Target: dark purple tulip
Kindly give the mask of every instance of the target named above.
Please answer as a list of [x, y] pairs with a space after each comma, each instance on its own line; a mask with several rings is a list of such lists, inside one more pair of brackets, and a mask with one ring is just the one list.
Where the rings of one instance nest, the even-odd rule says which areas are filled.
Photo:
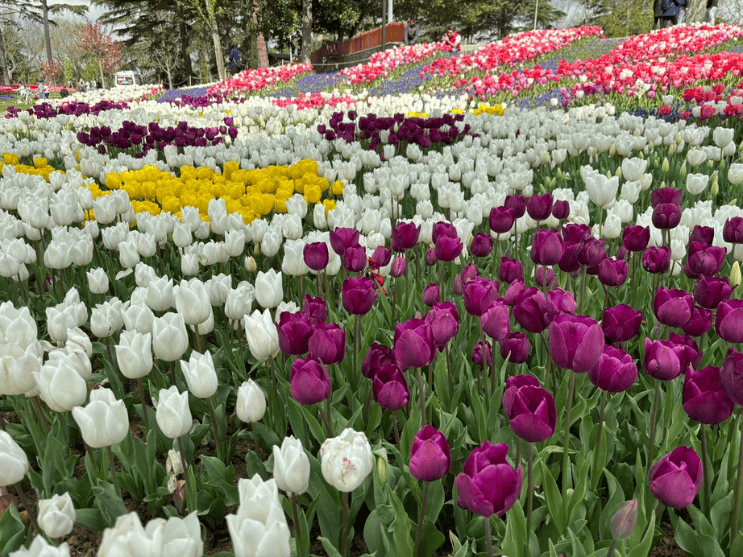
[[515, 332], [508, 334], [505, 340], [501, 342], [500, 347], [501, 356], [505, 359], [508, 358], [509, 362], [517, 364], [523, 363], [527, 360], [531, 347], [528, 338], [524, 333]]
[[689, 255], [684, 266], [684, 273], [689, 277], [695, 279], [701, 276], [713, 276], [718, 273], [724, 262], [727, 251], [726, 248], [717, 247], [704, 244], [700, 242], [691, 242], [689, 249]]
[[451, 466], [451, 460], [449, 444], [445, 436], [430, 425], [425, 425], [415, 436], [412, 442], [409, 466], [411, 475], [418, 480], [427, 482], [439, 480], [448, 474]]
[[553, 265], [559, 262], [564, 250], [563, 242], [558, 231], [549, 229], [539, 229], [534, 235], [530, 254], [533, 262], [538, 265]]
[[627, 225], [623, 231], [622, 244], [628, 251], [635, 252], [643, 251], [647, 247], [650, 237], [650, 228], [641, 226], [633, 226]]
[[606, 337], [613, 343], [624, 342], [629, 340], [637, 335], [640, 329], [643, 317], [642, 312], [624, 304], [621, 304], [616, 306], [607, 308], [603, 313], [602, 324], [602, 328]]
[[432, 231], [432, 240], [435, 245], [441, 237], [458, 238], [457, 228], [452, 224], [448, 222], [444, 221], [439, 221], [434, 223]]
[[681, 348], [682, 371], [685, 371], [688, 366], [696, 369], [701, 362], [703, 354], [695, 340], [690, 335], [680, 335], [672, 332], [669, 336], [669, 340]]
[[539, 286], [541, 286], [547, 289], [552, 289], [556, 287], [558, 282], [557, 278], [552, 269], [541, 266], [537, 266], [535, 273], [535, 283]]
[[684, 361], [685, 363], [684, 348], [668, 340], [661, 340], [651, 341], [645, 338], [645, 347], [644, 368], [647, 374], [656, 379], [663, 381], [668, 381], [677, 377], [681, 372], [685, 370]]
[[655, 227], [661, 229], [671, 229], [676, 227], [680, 223], [682, 212], [680, 205], [669, 203], [663, 203], [658, 205], [653, 209], [652, 216], [652, 222]]
[[[461, 273], [463, 284], [466, 285], [469, 281], [478, 276], [478, 271], [477, 267], [473, 264], [466, 264]], [[494, 281], [496, 284], [497, 286], [497, 281]]]
[[321, 323], [316, 325], [314, 330], [310, 336], [308, 343], [309, 352], [311, 357], [320, 361], [327, 365], [336, 364], [342, 362], [344, 358], [346, 349], [346, 335], [345, 330], [340, 328], [336, 323]]
[[678, 190], [670, 187], [666, 187], [651, 191], [651, 206], [654, 208], [661, 204], [671, 203], [672, 204], [680, 205], [683, 194], [683, 190]]
[[505, 206], [498, 207], [493, 207], [490, 212], [489, 219], [489, 226], [492, 231], [499, 234], [508, 232], [513, 226], [516, 216], [513, 209]]
[[577, 304], [573, 295], [571, 292], [557, 288], [549, 291], [547, 294], [548, 305], [552, 311], [551, 314], [556, 315], [562, 313], [571, 314], [575, 314], [577, 309]]
[[459, 327], [459, 316], [455, 305], [451, 302], [440, 302], [433, 305], [433, 306], [424, 317], [424, 320], [430, 324], [435, 346], [441, 351], [451, 339], [458, 333]]
[[696, 242], [702, 243], [706, 245], [712, 245], [714, 238], [715, 233], [714, 228], [708, 226], [697, 225], [696, 224], [689, 237], [689, 244]]
[[292, 364], [290, 375], [290, 388], [292, 397], [301, 404], [305, 405], [314, 404], [323, 401], [329, 396], [331, 389], [331, 384], [329, 375], [327, 370], [321, 362], [309, 358], [305, 359], [296, 359]]
[[498, 299], [490, 303], [480, 316], [481, 326], [482, 330], [491, 338], [495, 341], [500, 342], [506, 338], [509, 332], [510, 326], [510, 316], [509, 307], [504, 299]]
[[491, 345], [489, 341], [480, 339], [474, 345], [471, 354], [472, 361], [477, 365], [487, 365], [491, 363], [492, 354], [491, 351]]
[[308, 341], [312, 332], [312, 328], [307, 314], [302, 312], [282, 312], [277, 328], [280, 348], [283, 353], [289, 355], [300, 355], [305, 354], [308, 350]]
[[436, 264], [437, 258], [434, 248], [431, 248], [426, 251], [425, 256], [425, 261], [427, 266], [432, 266]]
[[328, 314], [325, 300], [319, 297], [312, 297], [309, 295], [305, 295], [303, 306], [301, 311], [308, 315], [309, 321], [312, 326], [318, 323], [324, 323], [327, 319]]
[[605, 345], [604, 334], [599, 324], [593, 319], [587, 316], [580, 315], [558, 314], [549, 326], [549, 337], [550, 353], [556, 364], [566, 369], [572, 370], [578, 373], [585, 373], [590, 371], [597, 363]]
[[526, 290], [525, 284], [523, 278], [517, 278], [511, 282], [508, 286], [504, 295], [504, 298], [510, 306], [514, 306], [516, 301], [522, 293]]
[[388, 364], [394, 364], [395, 360], [392, 348], [374, 342], [368, 349], [362, 362], [361, 369], [363, 376], [368, 379], [372, 379], [378, 370]]
[[369, 265], [372, 270], [376, 271], [383, 267], [386, 267], [390, 262], [392, 256], [392, 252], [390, 249], [383, 246], [378, 246], [374, 251], [369, 261]]
[[671, 256], [671, 249], [665, 246], [659, 247], [648, 247], [643, 254], [642, 259], [643, 268], [648, 272], [656, 274], [665, 273], [670, 268]]
[[564, 220], [568, 218], [570, 214], [570, 206], [568, 201], [564, 200], [558, 200], [554, 201], [551, 213], [553, 217], [559, 220]]
[[730, 218], [726, 221], [723, 227], [723, 241], [735, 244], [743, 243], [743, 217], [738, 216]]
[[664, 456], [655, 463], [650, 470], [649, 475], [650, 489], [654, 497], [667, 506], [677, 509], [684, 508], [692, 504], [700, 489], [703, 476], [702, 462], [695, 450], [689, 447], [681, 446]]
[[578, 253], [578, 261], [582, 266], [589, 267], [596, 267], [601, 261], [607, 257], [605, 246], [605, 242], [602, 238], [600, 240], [590, 236], [586, 236], [583, 241], [583, 247]]
[[366, 250], [363, 246], [357, 245], [355, 246], [350, 246], [346, 248], [343, 254], [343, 265], [346, 270], [352, 273], [356, 273], [361, 271], [366, 267], [367, 261]]
[[399, 222], [396, 226], [392, 228], [391, 241], [392, 250], [396, 252], [403, 252], [414, 247], [417, 244], [420, 234], [421, 227], [411, 222]]
[[486, 257], [492, 254], [493, 242], [490, 235], [481, 232], [474, 235], [470, 248], [471, 253], [476, 257]]
[[463, 285], [462, 278], [461, 274], [456, 274], [453, 281], [452, 287], [452, 291], [453, 295], [457, 296], [461, 296], [463, 292]]
[[732, 287], [727, 278], [701, 276], [696, 284], [694, 294], [695, 302], [702, 307], [712, 310], [716, 309], [721, 302], [728, 300], [735, 287]]
[[590, 237], [591, 230], [588, 225], [578, 224], [568, 224], [562, 227], [562, 236], [565, 243], [571, 243], [571, 244], [583, 242], [586, 238]]
[[378, 404], [383, 408], [393, 412], [407, 406], [409, 399], [409, 388], [405, 376], [397, 365], [390, 363], [380, 368], [374, 375], [372, 381], [373, 395]]
[[589, 373], [589, 379], [598, 388], [608, 392], [615, 393], [621, 392], [630, 388], [636, 381], [638, 374], [638, 369], [632, 357], [623, 350], [610, 346], [605, 346], [597, 364]]
[[499, 297], [498, 292], [498, 282], [483, 277], [475, 276], [465, 284], [463, 289], [464, 299], [464, 306], [468, 314], [479, 317], [488, 306]]
[[504, 409], [506, 409], [505, 399], [509, 398], [507, 413], [512, 431], [519, 437], [529, 442], [541, 442], [551, 437], [554, 432], [556, 420], [556, 410], [553, 394], [538, 385], [528, 384], [520, 385], [515, 381], [511, 381], [516, 377], [509, 377], [503, 397], [504, 401]]
[[528, 200], [526, 204], [526, 211], [533, 220], [540, 221], [547, 219], [551, 213], [553, 202], [552, 194], [546, 193], [539, 195], [532, 195]]
[[369, 312], [377, 298], [377, 292], [374, 281], [367, 277], [350, 277], [343, 282], [341, 291], [343, 307], [348, 313], [358, 315], [363, 315]]
[[393, 347], [396, 362], [402, 371], [412, 368], [424, 367], [432, 362], [436, 354], [436, 350], [430, 325], [422, 319], [414, 318], [402, 323], [398, 323], [395, 328]]
[[526, 210], [526, 202], [525, 198], [521, 195], [507, 195], [504, 202], [504, 206], [509, 208], [513, 210], [516, 219], [521, 218], [525, 214]]
[[422, 300], [425, 305], [429, 307], [440, 301], [440, 294], [438, 285], [434, 283], [430, 283], [424, 290], [422, 294]]
[[523, 279], [524, 275], [524, 265], [518, 260], [506, 257], [502, 257], [498, 269], [498, 279], [503, 283], [510, 284], [517, 279]]
[[678, 289], [670, 289], [660, 286], [655, 294], [653, 305], [653, 310], [656, 317], [663, 324], [673, 327], [680, 327], [686, 324], [690, 320], [694, 302], [693, 297], [688, 292]]
[[682, 398], [684, 411], [693, 419], [708, 425], [720, 424], [729, 418], [734, 408], [734, 403], [725, 393], [721, 384], [720, 367], [708, 366], [697, 371], [688, 370], [685, 375]]
[[390, 274], [394, 277], [398, 278], [405, 274], [407, 267], [407, 262], [404, 256], [397, 255], [391, 267]]
[[694, 306], [690, 320], [684, 325], [682, 327], [683, 332], [693, 337], [698, 337], [704, 335], [712, 327], [712, 313], [711, 311], [700, 306]]
[[583, 242], [570, 242], [566, 241], [564, 244], [564, 250], [559, 262], [558, 261], [558, 266], [564, 273], [574, 273], [580, 270], [582, 266], [581, 265], [578, 258], [584, 247]]
[[520, 467], [514, 469], [507, 461], [508, 445], [504, 443], [493, 445], [486, 441], [471, 452], [464, 465], [463, 472], [457, 475], [454, 482], [459, 494], [458, 499], [459, 506], [487, 518], [494, 514], [501, 517], [512, 507], [520, 495], [523, 481], [523, 475]]
[[436, 241], [434, 251], [437, 260], [446, 262], [450, 262], [457, 258], [461, 253], [464, 247], [459, 237], [444, 236], [440, 235]]
[[329, 259], [329, 253], [327, 245], [325, 242], [314, 242], [305, 245], [303, 249], [303, 254], [305, 263], [312, 271], [321, 271], [327, 266]]
[[626, 281], [628, 274], [628, 265], [626, 261], [619, 259], [612, 259], [608, 257], [602, 260], [598, 266], [598, 277], [600, 282], [606, 286], [611, 287], [616, 287], [620, 286]]
[[743, 406], [743, 354], [731, 347], [727, 352], [720, 371], [720, 380], [722, 388], [728, 397], [737, 405]]
[[509, 415], [513, 406], [516, 392], [520, 389], [527, 386], [537, 387], [541, 387], [541, 384], [535, 376], [526, 374], [525, 374], [508, 377], [506, 381], [506, 387], [503, 394], [502, 401], [502, 405], [506, 415]]
[[351, 228], [337, 228], [331, 232], [330, 230], [329, 236], [331, 247], [339, 256], [343, 256], [346, 248], [354, 245], [358, 245], [359, 239], [359, 232]]
[[721, 302], [718, 307], [716, 315], [715, 328], [719, 337], [730, 343], [739, 343], [743, 342], [743, 300], [734, 299]]
[[523, 292], [514, 299], [513, 313], [516, 320], [519, 325], [526, 330], [533, 333], [538, 333], [546, 329], [552, 317], [551, 310], [546, 297], [543, 292], [536, 287], [531, 287]]
[[619, 246], [617, 249], [615, 256], [616, 259], [620, 259], [628, 262], [630, 257], [632, 253], [623, 246]]

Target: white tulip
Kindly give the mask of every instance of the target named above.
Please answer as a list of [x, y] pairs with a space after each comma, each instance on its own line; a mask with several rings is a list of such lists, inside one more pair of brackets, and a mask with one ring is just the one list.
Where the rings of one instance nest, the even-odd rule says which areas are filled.
[[284, 438], [280, 448], [274, 444], [273, 449], [274, 462], [273, 475], [276, 481], [278, 488], [289, 493], [303, 494], [309, 488], [310, 470], [310, 463], [300, 440], [292, 436]]
[[340, 491], [345, 492], [350, 492], [358, 488], [371, 471], [374, 461], [370, 444], [364, 433], [354, 431], [352, 428], [347, 428], [338, 437], [326, 439], [320, 450], [321, 467], [324, 478], [327, 482]]
[[266, 408], [266, 399], [265, 395], [258, 385], [251, 378], [238, 388], [237, 395], [236, 412], [240, 420], [246, 423], [253, 423], [261, 420], [265, 414]]

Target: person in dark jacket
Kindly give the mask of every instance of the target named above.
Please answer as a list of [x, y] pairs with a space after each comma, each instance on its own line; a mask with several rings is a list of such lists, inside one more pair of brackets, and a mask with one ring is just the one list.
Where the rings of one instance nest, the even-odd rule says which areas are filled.
[[229, 69], [232, 74], [237, 73], [238, 69], [238, 65], [240, 61], [242, 53], [236, 46], [229, 52]]
[[406, 27], [405, 32], [405, 45], [414, 45], [417, 40], [419, 34], [419, 30], [414, 19], [411, 19]]
[[655, 23], [654, 28], [663, 28], [671, 26], [675, 23], [678, 13], [678, 6], [674, 0], [658, 0], [654, 6], [654, 11]]

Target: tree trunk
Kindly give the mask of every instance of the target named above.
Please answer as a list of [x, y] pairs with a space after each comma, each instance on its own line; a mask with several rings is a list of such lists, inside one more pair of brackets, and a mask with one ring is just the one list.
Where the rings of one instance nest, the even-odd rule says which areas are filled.
[[47, 0], [41, 0], [44, 29], [45, 46], [46, 46], [47, 61], [50, 65], [53, 60], [52, 54], [50, 34], [49, 21], [49, 16], [48, 18], [49, 10]]
[[302, 63], [310, 63], [310, 59], [312, 36], [312, 0], [302, 0], [302, 48], [300, 56]]
[[219, 81], [224, 81], [225, 79], [224, 55], [222, 51], [221, 44], [216, 19], [214, 12], [210, 12], [210, 0], [205, 0], [207, 11], [209, 18], [209, 25], [212, 37], [215, 53], [217, 65], [218, 77]]
[[99, 64], [99, 68], [101, 80], [101, 87], [104, 87], [105, 85], [105, 80], [103, 71], [102, 66], [102, 58], [99, 58], [98, 60]]
[[683, 23], [688, 24], [695, 23], [704, 21], [706, 16], [706, 0], [689, 0]]
[[3, 83], [8, 86], [11, 82], [10, 79], [10, 75], [7, 62], [6, 54], [4, 46], [4, 39], [2, 34], [2, 30], [0, 28], [0, 63], [2, 63], [3, 69]]
[[168, 80], [169, 87], [168, 87], [171, 91], [173, 88], [172, 75], [170, 66], [169, 65], [166, 69], [167, 76]]
[[[258, 33], [256, 41], [256, 46], [258, 57], [258, 67], [264, 68], [268, 66], [268, 57], [266, 43], [262, 33]], [[254, 6], [253, 16], [252, 16], [254, 24], [257, 24], [257, 17], [258, 7], [257, 2]]]
[[185, 22], [181, 21], [179, 25], [179, 31], [181, 47], [181, 52], [184, 72], [187, 80], [193, 75], [193, 71], [190, 54], [189, 55], [188, 49], [189, 43], [188, 30]]

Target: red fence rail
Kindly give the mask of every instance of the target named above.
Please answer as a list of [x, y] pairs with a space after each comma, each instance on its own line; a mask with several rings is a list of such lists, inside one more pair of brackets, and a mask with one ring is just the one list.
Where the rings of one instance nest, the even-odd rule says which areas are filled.
[[[346, 40], [328, 44], [310, 54], [310, 59], [313, 64], [322, 62], [324, 57], [333, 56], [343, 56], [352, 54], [382, 45], [382, 26], [379, 27]], [[386, 25], [386, 42], [404, 42], [405, 23], [401, 22], [394, 22]]]

